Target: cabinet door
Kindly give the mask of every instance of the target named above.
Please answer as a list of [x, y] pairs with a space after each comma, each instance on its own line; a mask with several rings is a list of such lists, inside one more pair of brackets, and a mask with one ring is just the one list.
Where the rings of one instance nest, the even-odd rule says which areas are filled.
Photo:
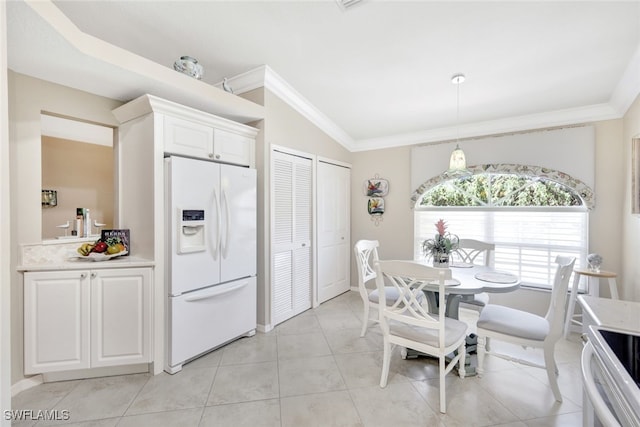
[[225, 130], [215, 129], [214, 132], [214, 146], [213, 144], [214, 159], [224, 162], [248, 166], [253, 163], [252, 155], [254, 151], [254, 139], [252, 138], [230, 132]]
[[24, 274], [24, 349], [25, 375], [74, 369], [89, 368], [89, 284], [88, 271], [61, 271], [59, 272], [28, 272]]
[[317, 190], [318, 260], [318, 298], [321, 303], [349, 290], [350, 284], [350, 169], [345, 167], [319, 161], [317, 170], [318, 182]]
[[164, 146], [165, 152], [175, 154], [210, 159], [214, 158], [213, 149], [213, 129], [212, 127], [168, 116], [164, 116]]
[[91, 271], [91, 367], [108, 366], [150, 362], [151, 346], [151, 312], [150, 308], [151, 294], [151, 268], [135, 268], [131, 269], [97, 270]]
[[272, 296], [272, 321], [275, 325], [296, 315], [311, 307], [312, 276], [313, 272], [311, 245], [312, 231], [312, 160], [273, 151], [272, 180], [272, 272], [271, 288]]

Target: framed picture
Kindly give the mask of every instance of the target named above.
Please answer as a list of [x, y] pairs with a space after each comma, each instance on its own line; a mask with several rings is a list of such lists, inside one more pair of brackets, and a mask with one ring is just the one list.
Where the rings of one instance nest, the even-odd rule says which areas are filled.
[[631, 167], [632, 183], [631, 187], [632, 191], [631, 204], [632, 202], [632, 214], [640, 215], [640, 135], [633, 138], [632, 141], [632, 163]]
[[364, 194], [369, 197], [383, 197], [387, 195], [389, 190], [389, 185], [387, 180], [376, 178], [372, 178], [374, 179], [369, 179], [364, 182]]
[[384, 214], [384, 199], [380, 197], [371, 197], [368, 201], [368, 213], [371, 215], [380, 215]]

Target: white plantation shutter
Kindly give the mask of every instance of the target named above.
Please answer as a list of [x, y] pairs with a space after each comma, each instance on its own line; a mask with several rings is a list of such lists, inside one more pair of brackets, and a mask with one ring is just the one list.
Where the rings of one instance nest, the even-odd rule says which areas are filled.
[[[471, 238], [495, 243], [495, 269], [512, 272], [519, 276], [523, 285], [549, 289], [552, 282], [556, 267], [554, 261], [557, 254], [576, 256], [576, 269], [585, 266], [588, 247], [588, 214], [586, 209], [566, 208], [485, 208], [481, 209], [467, 208], [451, 208], [433, 209], [415, 208], [414, 259], [424, 259], [420, 245], [426, 238], [432, 238], [436, 232], [434, 224], [441, 218], [445, 220], [448, 226], [447, 230], [461, 238]], [[581, 289], [585, 290], [586, 283], [581, 283]]]
[[312, 160], [276, 151], [272, 151], [272, 201], [273, 205], [272, 260], [272, 322], [277, 324], [294, 316], [311, 307], [311, 251], [312, 211], [311, 197], [312, 193]]

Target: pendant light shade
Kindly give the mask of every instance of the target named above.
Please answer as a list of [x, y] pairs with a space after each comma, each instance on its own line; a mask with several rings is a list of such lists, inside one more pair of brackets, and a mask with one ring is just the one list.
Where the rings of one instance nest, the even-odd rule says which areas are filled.
[[464, 82], [465, 78], [464, 74], [457, 74], [452, 77], [451, 82], [457, 86], [457, 100], [456, 123], [456, 146], [451, 154], [448, 173], [453, 174], [461, 174], [467, 173], [466, 157], [459, 145], [459, 92], [460, 90], [459, 85]]
[[462, 149], [457, 144], [456, 147], [451, 154], [449, 166], [449, 172], [460, 171], [466, 171], [466, 160], [465, 155]]

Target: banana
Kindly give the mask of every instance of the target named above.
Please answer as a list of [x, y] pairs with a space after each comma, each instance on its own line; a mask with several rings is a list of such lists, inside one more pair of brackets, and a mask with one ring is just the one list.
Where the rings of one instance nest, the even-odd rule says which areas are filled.
[[77, 250], [78, 253], [84, 256], [88, 256], [91, 251], [95, 245], [90, 243], [83, 243]]

